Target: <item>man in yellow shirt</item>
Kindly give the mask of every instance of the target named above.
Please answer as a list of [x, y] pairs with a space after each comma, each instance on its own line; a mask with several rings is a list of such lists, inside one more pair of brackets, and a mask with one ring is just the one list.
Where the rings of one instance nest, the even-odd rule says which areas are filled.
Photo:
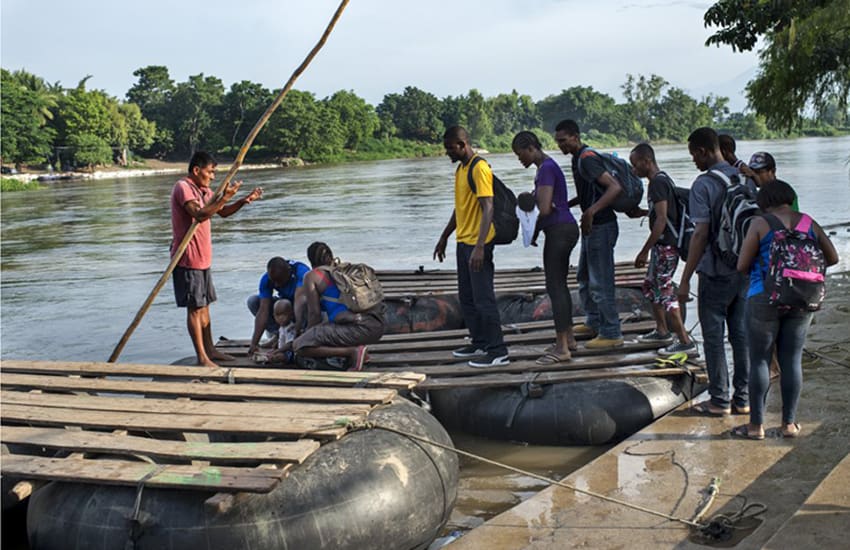
[[[474, 161], [475, 156], [467, 131], [458, 125], [445, 130], [444, 145], [448, 157], [454, 162], [461, 162], [455, 173], [455, 208], [434, 250], [433, 256], [441, 262], [445, 259], [448, 237], [456, 231], [456, 245], [458, 294], [466, 325], [470, 333], [471, 343], [453, 351], [453, 356], [460, 358], [470, 358], [469, 365], [473, 367], [489, 367], [509, 364], [508, 351], [503, 340], [499, 313], [494, 290], [494, 270], [493, 255], [495, 230], [493, 224], [493, 177], [491, 167], [482, 159]], [[470, 185], [469, 174], [471, 169], [475, 189]]]

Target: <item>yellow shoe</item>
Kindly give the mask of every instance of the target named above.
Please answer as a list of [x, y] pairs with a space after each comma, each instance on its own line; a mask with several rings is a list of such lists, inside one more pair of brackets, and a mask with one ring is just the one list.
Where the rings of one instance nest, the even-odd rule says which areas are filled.
[[574, 333], [579, 334], [590, 334], [595, 337], [598, 333], [598, 331], [584, 323], [574, 326]]
[[605, 349], [612, 349], [623, 346], [624, 342], [623, 338], [606, 338], [598, 336], [585, 343], [586, 349], [600, 350]]

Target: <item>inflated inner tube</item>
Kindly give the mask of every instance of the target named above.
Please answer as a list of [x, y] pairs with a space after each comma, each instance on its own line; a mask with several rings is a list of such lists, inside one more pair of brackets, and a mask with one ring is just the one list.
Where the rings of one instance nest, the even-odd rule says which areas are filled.
[[457, 388], [430, 392], [433, 413], [447, 427], [487, 438], [517, 441], [542, 445], [596, 445], [614, 442], [634, 433], [690, 398], [703, 388], [694, 386], [691, 376], [683, 375], [674, 378], [644, 377], [579, 381], [536, 386], [530, 383], [520, 387], [476, 388]]
[[[268, 494], [241, 494], [227, 512], [215, 512], [204, 506], [211, 492], [159, 489], [143, 489], [138, 514], [134, 514], [137, 488], [60, 482], [51, 482], [31, 496], [27, 520], [29, 539], [33, 549], [124, 550], [128, 548], [165, 550], [250, 548], [260, 550], [325, 548], [344, 549], [381, 548], [424, 548], [440, 533], [456, 500], [459, 465], [455, 454], [385, 430], [369, 429], [354, 432], [321, 447]], [[410, 432], [451, 446], [451, 439], [439, 423], [423, 409], [403, 400], [371, 412], [369, 422]]]

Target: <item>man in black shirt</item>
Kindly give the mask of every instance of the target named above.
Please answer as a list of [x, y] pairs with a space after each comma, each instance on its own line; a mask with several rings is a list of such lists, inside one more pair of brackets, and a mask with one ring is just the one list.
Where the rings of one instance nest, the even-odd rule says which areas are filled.
[[[676, 236], [670, 226], [678, 228], [681, 217], [684, 213], [679, 211], [673, 180], [665, 173], [659, 170], [652, 147], [642, 142], [631, 151], [630, 160], [636, 176], [649, 179], [648, 198], [650, 234], [635, 260], [635, 267], [648, 267], [643, 286], [643, 293], [652, 304], [656, 329], [638, 339], [649, 342], [662, 342], [672, 344], [659, 351], [662, 355], [684, 352], [691, 356], [698, 355], [697, 347], [685, 330], [673, 281], [679, 258]], [[680, 340], [674, 344], [667, 322], [668, 314], [674, 331]]]
[[581, 142], [579, 127], [574, 120], [562, 120], [556, 127], [555, 138], [561, 151], [572, 156], [572, 171], [578, 196], [570, 200], [570, 206], [580, 205], [582, 211], [581, 222], [581, 249], [577, 271], [580, 298], [586, 314], [586, 326], [597, 335], [585, 345], [590, 349], [605, 349], [623, 346], [623, 341], [615, 295], [614, 251], [619, 231], [615, 212], [610, 206], [623, 187], [605, 168], [600, 156]]

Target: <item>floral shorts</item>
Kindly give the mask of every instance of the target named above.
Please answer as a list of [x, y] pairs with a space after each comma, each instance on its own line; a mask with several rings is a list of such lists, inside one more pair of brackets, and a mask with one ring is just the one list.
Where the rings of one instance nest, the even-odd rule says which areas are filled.
[[678, 264], [679, 256], [677, 247], [656, 244], [652, 249], [645, 279], [642, 288], [642, 292], [652, 303], [663, 305], [666, 311], [678, 309], [679, 305], [673, 283], [673, 277]]

